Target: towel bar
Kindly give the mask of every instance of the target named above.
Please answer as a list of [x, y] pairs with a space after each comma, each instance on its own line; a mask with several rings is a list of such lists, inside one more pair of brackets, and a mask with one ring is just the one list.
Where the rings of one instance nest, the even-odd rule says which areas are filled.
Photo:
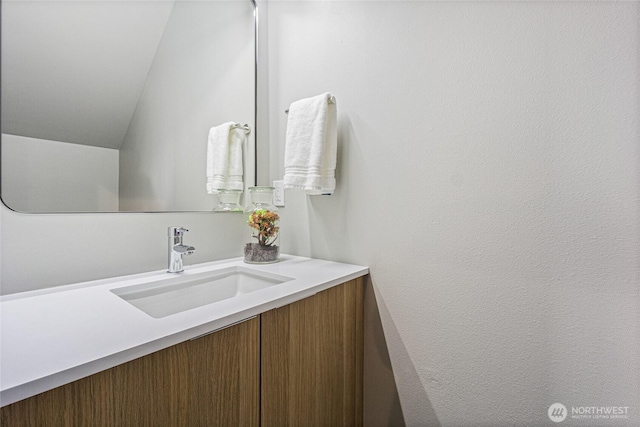
[[247, 124], [242, 125], [235, 123], [237, 124], [232, 125], [231, 128], [231, 129], [240, 128], [244, 130], [245, 134], [249, 134], [251, 133], [251, 129], [249, 125]]
[[[335, 104], [335, 98], [336, 97], [332, 96], [328, 99], [328, 103], [331, 104]], [[287, 114], [289, 113], [289, 109], [286, 109], [285, 112]]]

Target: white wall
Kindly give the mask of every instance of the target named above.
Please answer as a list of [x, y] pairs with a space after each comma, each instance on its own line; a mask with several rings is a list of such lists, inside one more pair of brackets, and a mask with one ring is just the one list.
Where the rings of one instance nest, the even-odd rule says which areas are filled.
[[[179, 1], [175, 4], [148, 75], [144, 91], [140, 98], [120, 151], [121, 170], [120, 185], [121, 211], [157, 210], [162, 211], [213, 209], [216, 199], [206, 193], [206, 153], [208, 132], [211, 127], [231, 121], [255, 127], [254, 52], [253, 6], [246, 1]], [[245, 145], [246, 165], [244, 169], [246, 182], [254, 183], [252, 146], [254, 135], [250, 134]]]
[[0, 209], [0, 254], [0, 290], [2, 294], [7, 294], [90, 280], [163, 269], [167, 269], [167, 227], [172, 226], [185, 226], [191, 231], [185, 235], [185, 243], [195, 246], [197, 252], [184, 259], [186, 265], [240, 256], [245, 238], [244, 215], [206, 212], [196, 213], [146, 214], [138, 213], [84, 214], [22, 214], [11, 211], [2, 205]]
[[[564, 425], [640, 425], [640, 344], [639, 80], [639, 2], [269, 2], [269, 39], [271, 179], [281, 178], [287, 106], [295, 100], [330, 90], [337, 98], [339, 115], [338, 187], [335, 195], [310, 197], [288, 190], [286, 207], [282, 209], [282, 245], [285, 252], [370, 265], [374, 294], [367, 295], [378, 307], [367, 315], [368, 329], [380, 319], [385, 336], [367, 335], [365, 396], [366, 426], [406, 425], [478, 426], [551, 425], [546, 411], [554, 401], [571, 406], [629, 406], [628, 420], [566, 420]], [[392, 368], [395, 384], [378, 382]]]
[[30, 212], [100, 212], [118, 211], [118, 196], [119, 154], [117, 150], [6, 134], [2, 134], [2, 199], [8, 206], [19, 211]]

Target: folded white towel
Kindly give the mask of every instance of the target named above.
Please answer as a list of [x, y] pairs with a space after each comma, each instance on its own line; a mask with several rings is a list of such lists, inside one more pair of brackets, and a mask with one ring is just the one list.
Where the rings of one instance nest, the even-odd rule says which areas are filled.
[[292, 103], [289, 109], [285, 146], [285, 162], [284, 187], [302, 189], [307, 190], [308, 194], [333, 194], [336, 185], [335, 173], [337, 154], [337, 111], [335, 100], [329, 104], [329, 100], [333, 98], [329, 92], [317, 96], [300, 100]]
[[244, 130], [240, 128], [232, 128], [236, 124], [232, 122], [228, 122], [211, 128], [208, 135], [207, 156], [207, 180], [206, 189], [209, 194], [217, 193], [219, 189], [226, 189], [243, 190], [243, 148], [246, 136]]

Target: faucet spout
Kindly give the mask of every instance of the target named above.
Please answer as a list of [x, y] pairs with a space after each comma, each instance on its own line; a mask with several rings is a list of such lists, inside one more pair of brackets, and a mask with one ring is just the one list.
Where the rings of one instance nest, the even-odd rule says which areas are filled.
[[181, 227], [169, 227], [168, 232], [169, 236], [168, 247], [168, 267], [167, 272], [174, 273], [182, 272], [184, 270], [182, 257], [190, 255], [195, 252], [195, 248], [193, 246], [183, 245], [183, 233], [189, 231], [185, 228]]

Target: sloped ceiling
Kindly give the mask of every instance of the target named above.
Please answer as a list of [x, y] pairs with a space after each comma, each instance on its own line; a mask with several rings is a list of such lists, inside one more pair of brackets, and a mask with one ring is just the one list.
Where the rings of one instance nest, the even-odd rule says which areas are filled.
[[11, 0], [2, 2], [2, 106], [1, 117], [2, 133], [116, 149], [120, 148], [144, 85], [151, 64], [173, 6], [173, 1], [49, 1]]

